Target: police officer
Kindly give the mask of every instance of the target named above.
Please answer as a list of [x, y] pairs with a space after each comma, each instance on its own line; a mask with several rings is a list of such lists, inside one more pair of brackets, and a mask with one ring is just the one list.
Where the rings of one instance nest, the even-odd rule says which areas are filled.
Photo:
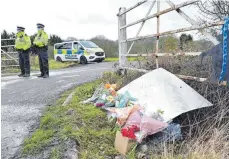
[[48, 78], [49, 76], [49, 72], [48, 55], [48, 51], [47, 53], [48, 47], [48, 36], [46, 32], [44, 31], [44, 27], [46, 27], [42, 24], [38, 23], [37, 26], [38, 32], [33, 43], [35, 46], [38, 54], [39, 60], [39, 64], [41, 73], [42, 74], [37, 77], [39, 77]]
[[20, 26], [19, 26], [17, 27], [17, 31], [15, 43], [15, 48], [19, 55], [19, 63], [21, 71], [21, 74], [17, 75], [20, 77], [29, 77], [30, 75], [30, 65], [29, 54], [31, 45], [31, 41], [29, 36], [24, 33], [25, 28]]

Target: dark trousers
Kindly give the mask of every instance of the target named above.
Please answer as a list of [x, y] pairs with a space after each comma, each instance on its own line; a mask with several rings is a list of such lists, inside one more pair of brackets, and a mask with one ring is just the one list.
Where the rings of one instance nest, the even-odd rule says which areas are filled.
[[43, 50], [40, 50], [38, 51], [39, 63], [41, 74], [41, 75], [45, 75], [45, 74], [49, 75], [49, 69], [48, 58], [48, 54], [47, 50], [41, 49]]
[[19, 54], [19, 63], [21, 71], [21, 74], [30, 74], [30, 62], [29, 55], [29, 51], [20, 51], [18, 52]]

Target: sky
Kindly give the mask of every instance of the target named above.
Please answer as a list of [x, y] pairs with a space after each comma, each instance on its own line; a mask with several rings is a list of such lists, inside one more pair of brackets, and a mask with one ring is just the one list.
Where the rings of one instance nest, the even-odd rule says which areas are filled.
[[[116, 41], [118, 37], [118, 19], [116, 15], [120, 7], [124, 7], [129, 8], [141, 0], [54, 0], [2, 0], [0, 13], [1, 19], [0, 27], [1, 31], [5, 29], [10, 32], [15, 32], [18, 25], [25, 27], [27, 35], [32, 35], [37, 32], [36, 25], [37, 23], [41, 23], [45, 25], [45, 31], [49, 34], [55, 34], [64, 39], [68, 37], [75, 37], [81, 39], [88, 39], [96, 36], [97, 35], [103, 35], [108, 38]], [[160, 16], [160, 32], [187, 27], [192, 26], [175, 11]], [[150, 0], [139, 7], [127, 13], [127, 23], [129, 23], [143, 18], [147, 12], [153, 0]], [[152, 34], [156, 33], [156, 18], [153, 18], [145, 23], [140, 35]], [[199, 14], [197, 8], [193, 6], [188, 6], [181, 9], [192, 18], [196, 19]], [[127, 36], [130, 38], [135, 36], [140, 25], [139, 24], [127, 29]], [[161, 0], [161, 4], [160, 9], [162, 10], [171, 7], [163, 0]], [[170, 0], [177, 5], [187, 0]], [[195, 40], [197, 39], [196, 32], [186, 32], [192, 34]], [[150, 14], [156, 13], [156, 3]]]

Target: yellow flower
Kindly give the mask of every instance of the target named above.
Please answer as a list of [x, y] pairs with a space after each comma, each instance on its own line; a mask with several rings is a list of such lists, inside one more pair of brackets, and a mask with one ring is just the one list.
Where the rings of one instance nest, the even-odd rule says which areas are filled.
[[108, 96], [107, 99], [107, 100], [111, 102], [115, 99], [111, 96]]

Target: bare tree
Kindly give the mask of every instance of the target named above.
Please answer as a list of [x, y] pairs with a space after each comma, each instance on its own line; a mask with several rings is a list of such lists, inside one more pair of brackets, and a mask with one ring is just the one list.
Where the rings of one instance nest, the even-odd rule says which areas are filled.
[[203, 17], [201, 18], [203, 22], [210, 21], [222, 20], [225, 18], [223, 17], [229, 16], [229, 1], [227, 0], [201, 0], [197, 5], [200, 10]]

